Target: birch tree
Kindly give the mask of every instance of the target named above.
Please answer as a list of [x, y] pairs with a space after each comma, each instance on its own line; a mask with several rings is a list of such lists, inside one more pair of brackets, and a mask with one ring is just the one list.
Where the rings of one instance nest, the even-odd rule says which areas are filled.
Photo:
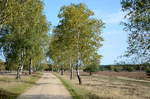
[[17, 77], [15, 78], [19, 79], [20, 78], [20, 74], [23, 69], [23, 67], [28, 66], [30, 66], [29, 69], [29, 73], [31, 73], [31, 66], [32, 63], [35, 64], [35, 65], [40, 63], [45, 55], [47, 46], [48, 38], [48, 34], [47, 34], [49, 27], [49, 25], [47, 21], [45, 16], [43, 14], [43, 2], [40, 0], [29, 0], [25, 1], [11, 0], [1, 0], [0, 4], [2, 4], [6, 1], [5, 7], [1, 6], [0, 7], [3, 11], [2, 16], [0, 16], [0, 19], [4, 19], [5, 20], [1, 23], [3, 24], [0, 30], [1, 35], [0, 38], [0, 46], [5, 56], [7, 64], [8, 63], [15, 63], [17, 68]]
[[129, 36], [128, 37], [128, 43], [127, 52], [126, 56], [130, 56], [139, 58], [140, 65], [141, 64], [146, 63], [150, 63], [150, 31], [150, 0], [123, 0], [121, 1], [122, 9], [126, 14], [125, 18], [128, 20], [125, 23], [124, 21], [125, 30], [130, 32]]
[[65, 53], [66, 59], [70, 62], [70, 66], [73, 70], [72, 66], [75, 66], [76, 70], [76, 74], [79, 81], [79, 84], [82, 84], [82, 80], [80, 76], [79, 70], [81, 66], [84, 66], [85, 62], [84, 60], [90, 56], [93, 52], [97, 52], [99, 48], [100, 47], [102, 46], [101, 41], [103, 41], [103, 39], [101, 36], [102, 28], [104, 27], [104, 23], [100, 20], [94, 18], [94, 12], [89, 9], [83, 4], [72, 4], [68, 6], [63, 6], [60, 10], [60, 14], [59, 12], [58, 16], [60, 19], [59, 23], [55, 28], [53, 34], [57, 39], [55, 40], [59, 41], [59, 47], [56, 47], [56, 49], [61, 49], [65, 50], [62, 52], [61, 50], [61, 53]]

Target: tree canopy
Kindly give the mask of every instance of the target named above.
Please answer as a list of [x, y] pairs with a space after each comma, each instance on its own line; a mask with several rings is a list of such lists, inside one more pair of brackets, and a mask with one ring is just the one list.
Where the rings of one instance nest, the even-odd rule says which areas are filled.
[[35, 65], [39, 64], [43, 59], [46, 53], [46, 49], [48, 45], [48, 36], [49, 24], [46, 19], [45, 15], [43, 13], [43, 2], [40, 0], [1, 0], [0, 3], [0, 10], [1, 8], [2, 12], [0, 12], [0, 19], [2, 20], [0, 26], [0, 45], [1, 49], [5, 56], [7, 64], [11, 63], [10, 67], [11, 66], [13, 62], [13, 64], [18, 67], [18, 70], [24, 67], [25, 68], [30, 68], [27, 66], [31, 65], [31, 60], [34, 65]]
[[129, 45], [127, 49], [127, 56], [135, 56], [142, 59], [139, 59], [144, 62], [150, 62], [150, 57], [149, 59], [150, 53], [150, 0], [123, 0], [121, 1], [122, 9], [125, 13], [126, 11], [126, 16], [124, 17], [128, 20], [124, 23], [125, 27], [125, 30], [130, 31], [128, 42]]

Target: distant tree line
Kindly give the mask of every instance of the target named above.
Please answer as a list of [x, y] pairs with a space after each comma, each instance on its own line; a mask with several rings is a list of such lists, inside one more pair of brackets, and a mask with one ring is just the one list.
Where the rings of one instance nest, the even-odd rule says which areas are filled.
[[[101, 70], [99, 71], [108, 71], [106, 70], [110, 71], [114, 71], [118, 72], [121, 71], [119, 72], [123, 71], [127, 71], [129, 72], [136, 71], [146, 71], [148, 67], [149, 69], [150, 67], [150, 65], [148, 64], [127, 64], [121, 65], [122, 64], [118, 65], [101, 65], [99, 69]], [[142, 68], [141, 69], [141, 67], [142, 67]]]

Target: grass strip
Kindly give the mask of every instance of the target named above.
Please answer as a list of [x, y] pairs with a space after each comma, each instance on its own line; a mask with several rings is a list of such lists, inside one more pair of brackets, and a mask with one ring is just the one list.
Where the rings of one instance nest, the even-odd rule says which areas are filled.
[[[17, 97], [18, 96], [24, 92], [29, 88], [33, 86], [33, 84], [34, 86], [36, 82], [40, 77], [41, 79], [42, 73], [38, 73], [40, 72], [34, 74], [30, 76], [29, 76], [25, 79], [16, 80], [15, 78], [7, 78], [3, 77], [5, 78], [0, 78], [0, 82], [7, 83], [10, 85], [8, 86], [0, 86], [0, 99], [16, 99]], [[15, 85], [12, 84], [11, 86], [11, 83], [15, 83]]]
[[73, 99], [103, 99], [105, 98], [100, 98], [100, 97], [86, 90], [87, 89], [80, 88], [72, 83], [72, 82], [66, 79], [60, 75], [56, 73], [53, 73], [54, 75], [60, 79], [63, 84], [67, 89], [70, 93], [72, 95]]

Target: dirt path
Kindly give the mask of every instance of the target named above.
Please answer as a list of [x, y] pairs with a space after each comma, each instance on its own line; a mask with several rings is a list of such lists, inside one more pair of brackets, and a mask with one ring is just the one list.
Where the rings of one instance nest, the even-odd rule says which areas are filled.
[[18, 99], [72, 99], [72, 98], [67, 90], [63, 85], [59, 79], [51, 73], [44, 73], [44, 74], [41, 79], [39, 79], [36, 85], [31, 88], [27, 91], [17, 98]]

